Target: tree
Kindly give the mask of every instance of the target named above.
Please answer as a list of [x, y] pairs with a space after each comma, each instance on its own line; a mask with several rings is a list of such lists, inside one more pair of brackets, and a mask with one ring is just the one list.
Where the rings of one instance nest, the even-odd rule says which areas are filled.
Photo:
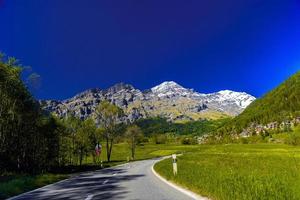
[[81, 124], [81, 120], [71, 115], [64, 119], [63, 122], [65, 126], [66, 130], [65, 138], [63, 142], [69, 143], [68, 144], [68, 151], [69, 163], [71, 164], [75, 164], [75, 162], [77, 159], [77, 153], [78, 153], [76, 145], [76, 139], [79, 139], [75, 137], [77, 133], [80, 128]]
[[62, 150], [60, 156], [60, 158], [65, 164], [68, 159], [70, 164], [77, 164], [82, 165], [84, 157], [87, 158], [87, 156], [91, 154], [94, 156], [94, 148], [96, 144], [99, 140], [99, 132], [93, 119], [87, 119], [83, 121], [71, 115], [63, 119], [63, 123], [65, 128], [64, 132], [62, 131], [60, 142], [60, 146]]
[[106, 141], [107, 155], [107, 161], [110, 162], [113, 144], [114, 140], [120, 133], [120, 131], [118, 131], [118, 124], [121, 124], [120, 120], [124, 114], [122, 109], [115, 105], [107, 101], [102, 101], [97, 108], [95, 113], [95, 117], [99, 125], [104, 128], [103, 136]]
[[143, 133], [141, 129], [136, 125], [133, 125], [128, 127], [126, 132], [125, 134], [128, 142], [130, 146], [131, 152], [131, 156], [134, 161], [135, 158], [135, 152], [136, 146], [138, 143], [140, 138], [141, 139], [143, 137]]
[[75, 152], [77, 155], [79, 161], [79, 165], [81, 166], [83, 161], [84, 156], [87, 154], [89, 147], [89, 140], [88, 135], [85, 130], [85, 126], [83, 121], [82, 125], [77, 131], [75, 135]]
[[82, 162], [84, 155], [88, 156], [88, 154], [92, 154], [94, 158], [95, 154], [95, 146], [98, 142], [99, 141], [97, 138], [97, 128], [95, 123], [93, 119], [87, 119], [81, 123], [81, 126], [77, 134], [81, 139], [79, 149], [80, 166], [82, 163]]
[[34, 173], [48, 169], [57, 164], [58, 148], [57, 144], [58, 136], [55, 131], [57, 127], [55, 120], [48, 116], [44, 116], [41, 111], [37, 102], [30, 93], [22, 80], [22, 71], [23, 67], [19, 64], [17, 60], [13, 58], [7, 58], [0, 53], [0, 170], [11, 171], [21, 171]]

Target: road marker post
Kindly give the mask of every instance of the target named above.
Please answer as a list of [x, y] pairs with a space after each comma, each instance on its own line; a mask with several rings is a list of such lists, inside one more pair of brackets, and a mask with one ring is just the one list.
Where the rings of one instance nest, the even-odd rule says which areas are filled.
[[177, 165], [177, 159], [176, 154], [172, 154], [172, 158], [173, 168], [173, 172], [174, 176], [176, 176], [178, 172]]

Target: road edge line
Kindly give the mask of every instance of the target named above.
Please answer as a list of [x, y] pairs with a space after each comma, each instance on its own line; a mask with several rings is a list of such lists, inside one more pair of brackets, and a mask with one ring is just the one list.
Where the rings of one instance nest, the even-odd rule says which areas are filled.
[[183, 187], [176, 184], [167, 180], [157, 173], [154, 169], [154, 165], [158, 162], [160, 161], [155, 162], [152, 166], [152, 173], [159, 179], [168, 185], [175, 189], [179, 191], [196, 200], [209, 200], [208, 198], [204, 197], [201, 196], [191, 191], [184, 188]]

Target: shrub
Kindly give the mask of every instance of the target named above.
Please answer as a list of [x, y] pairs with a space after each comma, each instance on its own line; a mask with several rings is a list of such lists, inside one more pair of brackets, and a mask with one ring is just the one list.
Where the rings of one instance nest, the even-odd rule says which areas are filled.
[[193, 145], [198, 143], [196, 139], [194, 138], [188, 137], [186, 137], [182, 139], [181, 142], [182, 144], [187, 145]]
[[248, 144], [249, 142], [248, 138], [246, 138], [242, 137], [241, 139], [240, 137], [240, 143], [244, 144]]
[[298, 126], [296, 127], [295, 127], [294, 131], [290, 133], [286, 133], [289, 135], [285, 140], [285, 143], [288, 144], [293, 145], [295, 146], [300, 145], [300, 127]]
[[290, 145], [294, 145], [295, 146], [300, 145], [300, 134], [298, 133], [290, 133], [289, 137], [287, 139], [286, 137], [285, 143]]
[[167, 136], [164, 134], [158, 134], [154, 136], [154, 140], [155, 144], [166, 144], [167, 140]]

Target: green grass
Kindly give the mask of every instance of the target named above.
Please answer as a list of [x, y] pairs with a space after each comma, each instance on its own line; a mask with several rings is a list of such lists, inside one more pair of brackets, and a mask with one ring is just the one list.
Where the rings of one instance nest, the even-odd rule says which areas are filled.
[[[17, 195], [43, 186], [49, 184], [53, 183], [66, 178], [69, 177], [68, 172], [79, 172], [85, 169], [91, 170], [94, 169], [92, 157], [88, 157], [84, 162], [82, 169], [78, 168], [64, 169], [63, 174], [44, 174], [35, 176], [27, 175], [6, 175], [0, 176], [0, 199], [2, 199]], [[152, 144], [146, 144], [143, 146], [137, 146], [136, 152], [136, 156], [135, 160], [139, 160], [152, 158], [156, 157], [169, 155], [173, 153], [179, 153], [196, 150], [198, 146], [190, 146], [167, 144], [158, 145]], [[127, 157], [130, 157], [130, 150], [128, 144], [124, 143], [113, 145], [112, 161], [109, 163], [105, 162], [106, 161], [106, 152], [104, 147], [101, 158], [105, 163], [104, 164], [105, 167], [109, 167], [127, 162]]]
[[26, 175], [21, 175], [1, 176], [0, 179], [0, 199], [4, 199], [15, 195], [41, 187], [66, 178], [68, 177], [68, 175], [52, 174], [43, 174], [34, 176]]
[[[137, 146], [135, 156], [135, 160], [139, 160], [148, 159], [156, 157], [159, 157], [173, 154], [174, 153], [181, 153], [195, 151], [200, 146], [196, 145], [187, 145], [167, 144], [146, 144], [143, 146]], [[111, 159], [113, 161], [119, 161], [119, 163], [121, 163], [127, 161], [127, 157], [131, 158], [131, 152], [128, 144], [126, 143], [122, 143], [120, 144], [115, 144], [113, 147], [113, 151]], [[107, 161], [106, 154], [106, 149], [104, 145], [103, 147], [103, 151], [101, 155], [102, 162], [103, 161]], [[87, 160], [86, 164], [92, 164], [92, 157], [91, 157]]]
[[178, 158], [178, 174], [175, 178], [172, 174], [172, 166], [170, 158], [155, 165], [155, 170], [167, 179], [179, 184], [200, 194], [216, 200], [230, 200], [234, 199], [245, 200], [251, 199], [259, 200], [268, 199], [285, 200], [300, 199], [300, 147], [296, 147], [276, 144], [254, 144], [248, 145], [239, 144], [235, 145], [217, 145], [213, 146], [205, 145], [198, 147], [196, 151], [190, 152]]

